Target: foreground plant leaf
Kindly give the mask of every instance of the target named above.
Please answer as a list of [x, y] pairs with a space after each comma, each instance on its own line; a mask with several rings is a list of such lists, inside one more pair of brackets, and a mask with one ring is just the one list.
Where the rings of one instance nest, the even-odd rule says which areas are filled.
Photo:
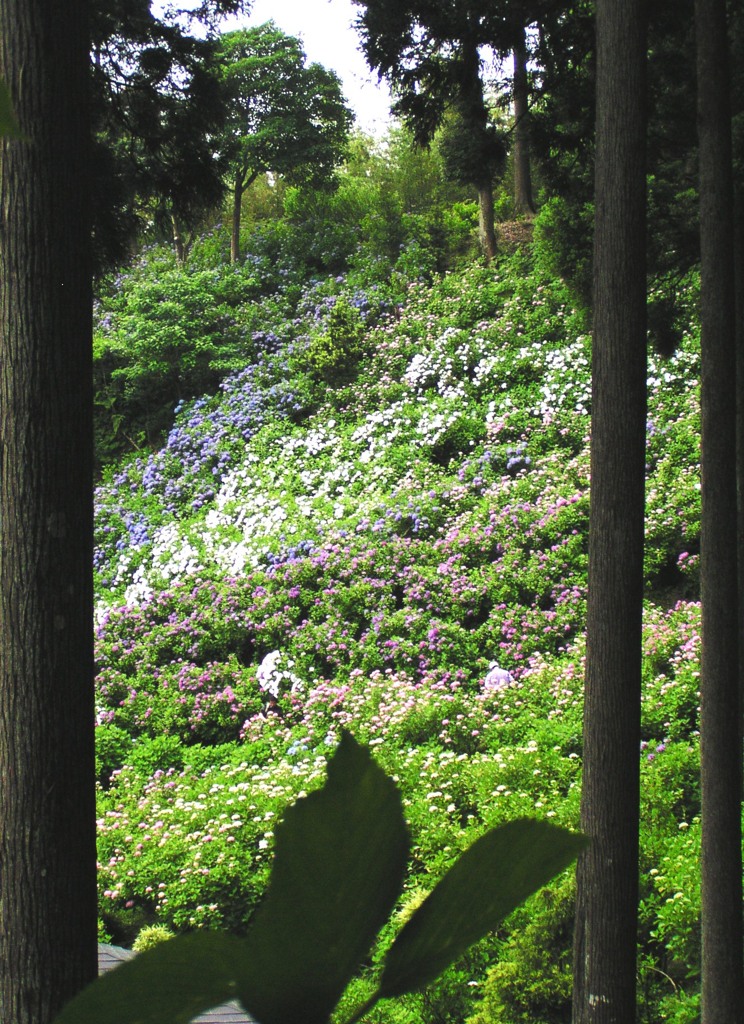
[[71, 1001], [55, 1020], [53, 1024], [186, 1024], [203, 1012], [237, 997], [240, 985], [238, 976], [245, 961], [245, 942], [224, 933], [203, 931], [173, 938], [140, 954], [105, 974]]
[[506, 824], [482, 836], [463, 854], [408, 921], [389, 950], [376, 998], [388, 998], [419, 989], [433, 980], [473, 944], [493, 929], [522, 902], [572, 862], [587, 842], [586, 838], [542, 821], [526, 819]]
[[326, 786], [290, 807], [276, 831], [275, 861], [269, 891], [247, 939], [247, 959], [240, 996], [245, 1008], [262, 1024], [324, 1024], [384, 924], [402, 888], [409, 843], [397, 788], [371, 758], [373, 757], [346, 732], [329, 765]]

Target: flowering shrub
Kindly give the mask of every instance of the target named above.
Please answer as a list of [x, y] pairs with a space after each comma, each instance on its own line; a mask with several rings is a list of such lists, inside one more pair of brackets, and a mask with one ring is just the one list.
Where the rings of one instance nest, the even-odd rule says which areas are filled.
[[[366, 290], [349, 276], [293, 285], [291, 316], [268, 303], [262, 324], [252, 315], [254, 361], [224, 379], [217, 394], [180, 405], [164, 448], [111, 468], [98, 490], [96, 556], [101, 908], [110, 932], [124, 938], [153, 921], [178, 929], [204, 925], [245, 929], [265, 886], [275, 817], [288, 801], [315, 786], [341, 728], [353, 730], [400, 785], [414, 841], [405, 899], [415, 899], [481, 831], [517, 815], [537, 815], [576, 825], [580, 777], [589, 469], [589, 336], [562, 283], [545, 278], [519, 253], [492, 268], [472, 266], [426, 285], [415, 273]], [[661, 904], [658, 876], [677, 846], [680, 822], [691, 821], [699, 808], [690, 773], [697, 752], [699, 624], [695, 571], [699, 539], [697, 340], [692, 330], [672, 360], [650, 359], [648, 497], [643, 709], [645, 958], [681, 986], [694, 951], [689, 928]], [[516, 940], [489, 991], [505, 1022], [530, 1011], [514, 995], [531, 969], [526, 947]], [[568, 944], [563, 893], [556, 891], [536, 918], [536, 931], [561, 965]], [[332, 372], [347, 341], [360, 358], [352, 374], [328, 391], [320, 364], [307, 368], [313, 338], [329, 339]], [[566, 994], [562, 967], [530, 1004], [560, 1020]], [[453, 971], [473, 970], [476, 995], [499, 942], [494, 938]], [[403, 1011], [377, 1007], [375, 1020]], [[662, 996], [649, 982], [649, 1005]], [[447, 977], [437, 990], [446, 1006]]]

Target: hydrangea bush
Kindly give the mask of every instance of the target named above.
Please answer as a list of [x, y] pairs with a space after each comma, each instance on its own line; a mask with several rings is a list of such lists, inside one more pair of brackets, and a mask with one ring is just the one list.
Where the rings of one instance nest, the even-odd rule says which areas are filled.
[[[247, 927], [266, 882], [275, 818], [285, 804], [315, 786], [343, 727], [367, 744], [401, 788], [413, 836], [413, 861], [402, 902], [415, 899], [477, 835], [499, 822], [528, 813], [575, 827], [578, 818], [589, 473], [590, 339], [561, 282], [544, 277], [522, 251], [488, 269], [475, 265], [427, 283], [412, 271], [365, 291], [358, 273], [298, 285], [292, 316], [281, 318], [269, 302], [263, 327], [255, 327], [253, 362], [224, 379], [216, 394], [180, 405], [164, 447], [112, 467], [98, 488], [96, 553], [101, 911], [106, 928], [118, 939], [131, 939], [143, 925]], [[644, 773], [644, 1019], [656, 1020], [668, 985], [694, 1005], [696, 946], [690, 938], [696, 895], [682, 916], [668, 902], [685, 857], [679, 825], [695, 820], [700, 615], [695, 574], [699, 547], [698, 340], [693, 327], [672, 359], [650, 356], [642, 766]], [[546, 1020], [561, 1020], [566, 1009], [565, 974], [552, 972], [542, 992], [524, 984], [532, 961], [508, 928], [480, 945], [454, 973], [472, 971], [458, 1015], [480, 1012], [479, 1023], [520, 1021], [538, 1005]], [[562, 888], [516, 915], [562, 964], [571, 941]], [[375, 1013], [439, 1020], [453, 995], [446, 976], [430, 994]], [[486, 969], [503, 950], [505, 964], [486, 982]], [[348, 367], [343, 362], [345, 331], [351, 337]]]

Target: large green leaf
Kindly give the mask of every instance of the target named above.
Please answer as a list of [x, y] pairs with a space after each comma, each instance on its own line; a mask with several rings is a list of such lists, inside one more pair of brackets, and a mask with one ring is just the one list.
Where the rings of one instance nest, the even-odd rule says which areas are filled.
[[0, 137], [20, 138], [21, 134], [13, 110], [10, 95], [6, 84], [0, 79]]
[[368, 753], [346, 733], [329, 764], [326, 786], [290, 807], [276, 831], [275, 862], [269, 891], [247, 939], [249, 950], [241, 998], [248, 1011], [263, 1024], [324, 1024], [387, 918], [401, 890], [409, 844], [398, 791]]
[[381, 998], [395, 996], [418, 989], [433, 980], [471, 945], [497, 926], [512, 910], [574, 860], [586, 842], [585, 838], [542, 821], [523, 819], [501, 826], [478, 839], [458, 860], [405, 925], [387, 955], [378, 993]]
[[73, 999], [56, 1019], [54, 1024], [186, 1024], [204, 1011], [236, 998], [240, 987], [239, 974], [245, 958], [245, 942], [223, 933], [204, 931], [174, 938], [140, 954], [105, 974]]

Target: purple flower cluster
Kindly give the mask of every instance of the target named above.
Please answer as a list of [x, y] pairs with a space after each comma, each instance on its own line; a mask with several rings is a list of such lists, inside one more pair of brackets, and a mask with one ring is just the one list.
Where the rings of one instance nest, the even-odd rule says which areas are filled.
[[95, 566], [103, 572], [114, 553], [146, 544], [152, 538], [144, 512], [131, 513], [132, 492], [138, 493], [146, 504], [150, 522], [170, 516], [180, 518], [194, 513], [212, 503], [223, 475], [244, 455], [246, 443], [268, 422], [290, 417], [301, 408], [290, 383], [286, 380], [287, 368], [283, 359], [258, 362], [226, 379], [221, 386], [221, 394], [214, 398], [203, 398], [177, 408], [177, 418], [164, 447], [146, 458], [137, 458], [96, 491], [97, 528]]

